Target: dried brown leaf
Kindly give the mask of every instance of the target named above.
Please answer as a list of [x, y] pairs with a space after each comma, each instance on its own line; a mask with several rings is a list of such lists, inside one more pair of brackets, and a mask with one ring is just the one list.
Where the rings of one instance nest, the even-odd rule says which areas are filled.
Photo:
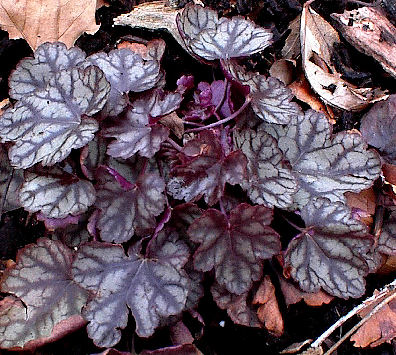
[[286, 39], [285, 44], [281, 52], [283, 58], [288, 59], [295, 59], [301, 54], [300, 39], [300, 29], [301, 15], [298, 15], [294, 20], [290, 22], [290, 23], [287, 29], [291, 31]]
[[331, 61], [331, 55], [335, 44], [340, 42], [339, 36], [332, 26], [327, 22], [309, 6], [309, 1], [304, 6], [301, 19], [301, 30], [300, 34], [301, 42], [303, 65], [306, 76], [315, 92], [317, 92], [324, 101], [332, 105], [345, 110], [360, 110], [366, 107], [370, 103], [383, 99], [387, 97], [381, 90], [369, 88], [358, 88], [342, 79], [340, 75], [336, 70]]
[[34, 50], [41, 44], [45, 42], [54, 42], [59, 41], [65, 43], [68, 47], [72, 46], [79, 36], [85, 32], [91, 34], [95, 33], [100, 27], [95, 21], [95, 13], [97, 4], [97, 0], [61, 0], [57, 1], [49, 0], [0, 0], [0, 27], [9, 33], [10, 39], [15, 39], [22, 38], [26, 40], [31, 48]]
[[346, 192], [345, 195], [347, 201], [347, 205], [352, 208], [353, 213], [364, 223], [369, 226], [371, 226], [373, 222], [373, 215], [375, 214], [376, 204], [376, 195], [373, 188], [369, 188], [358, 193], [352, 192]]

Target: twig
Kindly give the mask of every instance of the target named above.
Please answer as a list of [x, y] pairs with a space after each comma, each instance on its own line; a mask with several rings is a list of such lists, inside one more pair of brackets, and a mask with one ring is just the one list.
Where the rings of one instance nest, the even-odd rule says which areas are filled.
[[352, 328], [338, 341], [323, 355], [329, 355], [333, 353], [339, 346], [364, 324], [374, 315], [379, 312], [382, 308], [384, 306], [394, 299], [396, 298], [396, 292], [393, 290], [389, 296], [387, 297], [370, 311], [361, 321]]
[[335, 323], [319, 337], [318, 337], [316, 341], [311, 344], [311, 348], [316, 348], [320, 346], [324, 341], [326, 339], [339, 327], [349, 319], [360, 311], [368, 307], [374, 302], [383, 296], [395, 290], [396, 286], [396, 279], [390, 283], [383, 288], [379, 293], [370, 297], [357, 306], [340, 319]]

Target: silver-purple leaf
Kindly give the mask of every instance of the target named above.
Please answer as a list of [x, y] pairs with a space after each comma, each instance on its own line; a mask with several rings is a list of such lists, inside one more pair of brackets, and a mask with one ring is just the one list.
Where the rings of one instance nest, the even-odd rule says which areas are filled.
[[177, 17], [177, 22], [180, 33], [188, 49], [194, 54], [207, 60], [226, 59], [237, 57], [249, 56], [264, 49], [272, 43], [272, 34], [271, 30], [262, 28], [256, 25], [252, 22], [241, 17], [235, 17], [231, 19], [223, 17], [219, 19], [216, 11], [195, 4], [189, 3]]
[[[26, 310], [22, 308], [23, 317], [10, 314], [0, 314], [0, 343], [2, 348], [22, 347], [31, 340], [48, 337], [56, 324], [75, 315], [80, 315], [81, 310], [87, 299], [87, 293], [74, 282], [71, 277], [71, 265], [73, 256], [70, 250], [60, 242], [42, 238], [35, 244], [31, 244], [20, 250], [17, 256], [16, 264], [5, 272], [1, 291], [11, 293], [20, 298], [26, 306]], [[14, 312], [15, 308], [9, 311]]]
[[251, 206], [247, 204], [240, 204], [230, 212], [229, 217], [214, 209], [209, 209], [191, 224], [188, 230], [188, 234], [192, 241], [200, 244], [194, 255], [194, 266], [196, 270], [207, 272], [214, 268], [217, 282], [230, 292], [238, 295], [248, 291], [254, 281], [258, 280], [262, 276], [263, 260], [268, 259], [279, 252], [281, 248], [279, 236], [269, 225], [272, 219], [272, 210], [263, 206]]
[[367, 229], [360, 221], [354, 219], [350, 209], [345, 205], [339, 202], [335, 202], [322, 198], [313, 198], [301, 211], [301, 215], [307, 226], [304, 231], [290, 242], [285, 253], [285, 267], [299, 284], [303, 291], [310, 292], [317, 292], [321, 288], [328, 293], [337, 297], [345, 298], [362, 296], [365, 291], [365, 277], [369, 271], [368, 263], [365, 257], [373, 242], [373, 238], [368, 234]]
[[9, 156], [12, 166], [25, 169], [39, 162], [45, 165], [52, 165], [66, 158], [72, 149], [80, 148], [93, 139], [95, 132], [99, 129], [98, 124], [94, 119], [85, 117], [95, 114], [105, 105], [110, 87], [101, 70], [93, 65], [84, 69], [75, 69], [61, 71], [52, 78], [45, 89], [36, 91], [17, 102], [14, 108], [8, 110], [1, 116], [0, 125], [0, 137], [5, 141], [11, 141], [16, 143], [9, 149]]
[[140, 55], [126, 48], [112, 50], [109, 54], [103, 53], [96, 53], [87, 58], [87, 61], [97, 66], [102, 69], [111, 85], [111, 89], [109, 99], [106, 105], [105, 110], [109, 115], [114, 116], [118, 114], [125, 108], [127, 101], [123, 94], [130, 92], [141, 92], [153, 88], [158, 83], [162, 76], [159, 59], [150, 57], [144, 58]]
[[161, 143], [167, 139], [169, 135], [169, 129], [158, 123], [151, 123], [152, 118], [163, 116], [177, 109], [183, 98], [179, 93], [169, 93], [162, 95], [159, 91], [154, 91], [133, 102], [133, 107], [129, 108], [124, 117], [118, 117], [111, 126], [102, 131], [105, 137], [114, 137], [115, 139], [108, 147], [107, 153], [114, 157], [120, 157], [126, 159], [138, 153], [142, 156], [150, 158], [160, 149]]
[[166, 201], [164, 193], [165, 187], [165, 181], [156, 173], [149, 173], [142, 174], [134, 184], [127, 181], [120, 175], [114, 171], [115, 177], [109, 177], [98, 185], [97, 190], [97, 198], [95, 206], [101, 211], [97, 224], [102, 240], [110, 242], [126, 242], [136, 234], [141, 235], [152, 232], [155, 227], [156, 223], [155, 217], [159, 215], [164, 209]]
[[256, 130], [246, 129], [239, 132], [234, 132], [234, 138], [237, 148], [241, 149], [247, 158], [247, 178], [241, 184], [242, 188], [247, 191], [249, 197], [255, 204], [262, 204], [271, 207], [275, 206], [281, 208], [286, 208], [292, 205], [293, 201], [293, 197], [297, 190], [298, 186], [296, 180], [290, 171], [283, 162], [283, 154], [277, 146], [277, 142], [268, 134], [262, 130]]
[[32, 173], [27, 173], [23, 184], [19, 192], [19, 199], [22, 206], [29, 212], [37, 212], [39, 211], [47, 217], [52, 218], [64, 218], [70, 215], [76, 215], [84, 212], [95, 202], [96, 196], [95, 188], [89, 181], [81, 180], [77, 178], [70, 182], [66, 182], [60, 177], [42, 176]]
[[341, 132], [333, 136], [331, 126], [328, 120], [323, 114], [310, 110], [300, 116], [285, 128], [285, 135], [278, 138], [278, 145], [291, 165], [293, 173], [298, 180], [299, 188], [294, 197], [295, 206], [300, 208], [307, 204], [312, 197], [324, 197], [333, 201], [345, 202], [344, 193], [348, 191], [358, 192], [371, 186], [381, 173], [381, 162], [377, 153], [372, 150], [367, 150], [367, 146], [358, 132]]
[[389, 255], [396, 255], [396, 208], [392, 207], [390, 210], [390, 216], [384, 221], [380, 236], [378, 240], [377, 251], [384, 254]]
[[127, 326], [128, 312], [127, 305], [131, 310], [136, 322], [136, 331], [139, 336], [146, 337], [151, 336], [158, 325], [161, 318], [180, 313], [184, 308], [187, 297], [188, 284], [189, 280], [185, 272], [182, 268], [189, 256], [188, 247], [178, 239], [175, 233], [169, 234], [162, 231], [154, 242], [150, 245], [147, 258], [142, 257], [134, 248], [130, 249], [127, 257], [121, 246], [95, 242], [85, 244], [79, 249], [73, 265], [73, 276], [75, 281], [88, 290], [94, 291], [96, 296], [91, 300], [83, 311], [84, 318], [90, 322], [87, 327], [88, 334], [97, 346], [104, 347], [109, 347], [117, 344], [121, 337], [120, 330]]
[[19, 100], [37, 90], [44, 89], [49, 82], [51, 78], [55, 76], [58, 72], [80, 66], [85, 61], [85, 53], [77, 47], [67, 48], [65, 44], [61, 42], [50, 43], [46, 42], [38, 47], [34, 54], [34, 58], [28, 58], [20, 61], [15, 69], [11, 74], [9, 79], [10, 93], [10, 97]]

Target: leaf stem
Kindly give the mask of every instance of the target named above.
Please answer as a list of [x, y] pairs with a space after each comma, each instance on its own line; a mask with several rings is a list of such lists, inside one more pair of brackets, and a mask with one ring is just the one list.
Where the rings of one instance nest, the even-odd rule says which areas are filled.
[[214, 123], [210, 124], [209, 125], [197, 128], [186, 130], [185, 133], [196, 132], [215, 127], [223, 124], [235, 118], [244, 111], [244, 110], [249, 104], [252, 98], [248, 97], [247, 98], [244, 103], [239, 109], [229, 116], [221, 120]]
[[280, 216], [287, 221], [291, 226], [302, 233], [305, 231], [307, 230], [303, 228], [298, 226], [292, 222], [286, 217], [283, 215]]
[[167, 142], [171, 144], [171, 146], [177, 150], [177, 151], [182, 152], [183, 148], [184, 147], [182, 147], [173, 140], [172, 138], [168, 137], [167, 140]]

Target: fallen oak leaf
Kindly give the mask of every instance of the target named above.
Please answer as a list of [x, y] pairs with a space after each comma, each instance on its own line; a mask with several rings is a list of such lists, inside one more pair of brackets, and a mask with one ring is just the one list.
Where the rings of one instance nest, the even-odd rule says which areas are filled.
[[45, 0], [22, 0], [16, 2], [12, 0], [1, 0], [0, 5], [0, 27], [9, 33], [10, 39], [15, 39], [22, 38], [26, 40], [31, 48], [34, 50], [42, 43], [60, 41], [71, 47], [80, 35], [84, 33], [92, 34], [96, 33], [100, 26], [95, 23], [95, 13], [97, 4], [97, 0], [63, 0], [59, 1]]

